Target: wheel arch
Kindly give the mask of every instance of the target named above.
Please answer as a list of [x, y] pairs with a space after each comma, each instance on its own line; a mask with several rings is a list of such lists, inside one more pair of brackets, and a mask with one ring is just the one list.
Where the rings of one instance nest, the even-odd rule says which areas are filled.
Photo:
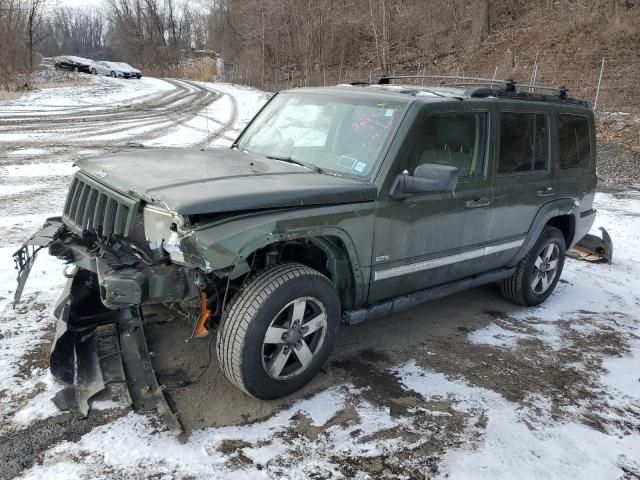
[[279, 263], [296, 262], [317, 270], [331, 280], [338, 292], [343, 308], [352, 308], [363, 299], [366, 292], [363, 273], [360, 266], [349, 252], [349, 245], [353, 246], [345, 241], [343, 236], [325, 232], [324, 234], [315, 235], [294, 239], [277, 239], [251, 251], [242, 253], [245, 263], [250, 266], [252, 256], [266, 254], [274, 255]]
[[574, 242], [576, 225], [578, 221], [579, 211], [576, 202], [573, 198], [564, 198], [551, 201], [545, 204], [541, 207], [536, 215], [526, 236], [523, 244], [514, 259], [510, 262], [509, 266], [514, 266], [523, 258], [536, 242], [543, 230], [548, 224], [559, 229], [564, 234], [567, 250]]
[[568, 250], [572, 244], [573, 240], [575, 236], [576, 226], [576, 219], [574, 215], [570, 214], [564, 214], [551, 218], [545, 225], [553, 226], [559, 229], [562, 233], [564, 237], [565, 241], [565, 245]]

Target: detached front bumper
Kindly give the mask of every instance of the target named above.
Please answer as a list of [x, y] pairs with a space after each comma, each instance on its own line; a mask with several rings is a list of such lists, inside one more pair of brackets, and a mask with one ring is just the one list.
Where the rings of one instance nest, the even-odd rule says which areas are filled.
[[177, 414], [172, 411], [154, 372], [145, 336], [142, 309], [133, 307], [94, 313], [86, 313], [86, 298], [78, 298], [74, 293], [86, 280], [79, 275], [70, 279], [56, 307], [57, 324], [55, 337], [50, 356], [50, 369], [53, 375], [68, 385], [53, 397], [54, 404], [62, 410], [74, 412], [83, 417], [88, 415], [90, 398], [108, 388], [114, 394], [122, 396], [135, 411], [156, 411], [173, 434], [180, 436], [184, 431]]
[[177, 415], [173, 413], [155, 375], [146, 341], [142, 305], [163, 302], [181, 301], [197, 294], [185, 268], [174, 265], [157, 265], [117, 263], [114, 256], [86, 244], [67, 230], [60, 218], [50, 218], [40, 231], [30, 238], [14, 255], [18, 272], [18, 286], [14, 301], [18, 301], [39, 250], [48, 247], [51, 254], [77, 267], [66, 272], [68, 281], [54, 311], [57, 320], [56, 333], [50, 356], [50, 369], [53, 375], [68, 385], [52, 399], [58, 407], [84, 416], [88, 415], [90, 398], [107, 388], [123, 396], [134, 409], [140, 411], [156, 410], [174, 434], [178, 435], [184, 432]]

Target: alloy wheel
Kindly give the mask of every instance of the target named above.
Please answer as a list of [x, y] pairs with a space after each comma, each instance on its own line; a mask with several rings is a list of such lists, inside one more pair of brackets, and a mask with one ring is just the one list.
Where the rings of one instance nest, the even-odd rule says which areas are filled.
[[275, 317], [271, 322], [265, 334], [262, 347], [262, 362], [266, 373], [272, 378], [279, 380], [285, 380], [301, 374], [309, 365], [321, 350], [325, 339], [327, 328], [327, 313], [321, 302], [314, 297], [300, 297], [288, 303]]
[[538, 295], [544, 294], [552, 284], [557, 274], [558, 268], [558, 259], [560, 250], [555, 243], [551, 243], [544, 247], [535, 260], [533, 274], [531, 283], [531, 287], [534, 293]]

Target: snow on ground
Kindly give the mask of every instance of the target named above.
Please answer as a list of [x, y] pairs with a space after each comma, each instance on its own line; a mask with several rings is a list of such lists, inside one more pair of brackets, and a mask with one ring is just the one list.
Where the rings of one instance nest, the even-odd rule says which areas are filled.
[[[635, 255], [640, 236], [640, 193], [596, 194], [597, 225], [606, 227], [615, 241], [614, 262], [611, 266], [568, 260], [556, 293], [541, 307], [497, 314], [494, 321], [461, 337], [462, 349], [479, 349], [490, 358], [510, 358], [543, 375], [544, 360], [553, 359], [560, 374], [553, 389], [533, 389], [520, 401], [501, 387], [513, 377], [512, 365], [503, 362], [498, 376], [471, 375], [469, 370], [444, 371], [418, 357], [384, 367], [384, 373], [398, 384], [392, 394], [381, 393], [373, 401], [380, 384], [356, 385], [347, 379], [307, 398], [301, 398], [271, 416], [242, 425], [204, 428], [193, 432], [184, 444], [165, 431], [155, 417], [131, 412], [79, 436], [77, 441], [65, 440], [45, 448], [39, 462], [21, 473], [23, 479], [124, 478], [390, 478], [509, 479], [640, 479], [640, 262]], [[41, 254], [17, 310], [10, 308], [16, 281], [11, 254], [46, 217], [59, 213], [75, 157], [104, 151], [105, 145], [75, 133], [81, 124], [72, 120], [64, 146], [48, 147], [46, 139], [61, 134], [33, 130], [22, 145], [11, 144], [11, 153], [0, 161], [0, 298], [0, 441], [29, 430], [30, 426], [60, 414], [49, 399], [62, 387], [41, 365], [46, 361], [46, 346], [53, 334], [52, 308], [64, 284], [61, 262]], [[27, 116], [66, 115], [77, 107], [107, 115], [130, 105], [144, 104], [153, 93], [153, 106], [163, 105], [163, 96], [180, 96], [170, 113], [176, 116], [195, 101], [206, 105], [167, 129], [161, 115], [148, 124], [144, 113], [130, 122], [116, 115], [119, 126], [94, 122], [102, 140], [111, 136], [155, 146], [176, 146], [202, 143], [227, 145], [266, 98], [265, 93], [225, 84], [175, 84], [149, 78], [139, 82], [104, 79], [95, 87], [37, 93], [0, 106], [0, 143], [15, 141], [16, 130], [2, 129], [4, 112]], [[143, 124], [136, 135], [126, 133], [132, 123]], [[98, 408], [120, 407], [106, 400]], [[579, 395], [570, 389], [575, 378]], [[212, 103], [209, 94], [220, 95]]]

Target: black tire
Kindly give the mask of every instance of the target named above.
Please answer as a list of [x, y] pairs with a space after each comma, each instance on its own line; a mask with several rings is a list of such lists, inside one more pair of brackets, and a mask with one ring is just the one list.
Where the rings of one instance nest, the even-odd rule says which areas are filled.
[[78, 67], [74, 67], [73, 69], [74, 73], [79, 73], [79, 69]]
[[[536, 243], [523, 259], [518, 263], [515, 273], [510, 277], [500, 282], [501, 291], [504, 297], [517, 304], [525, 306], [534, 306], [540, 304], [546, 300], [554, 290], [560, 278], [564, 265], [566, 246], [565, 239], [561, 231], [555, 227], [546, 226]], [[549, 279], [551, 270], [546, 270], [546, 266], [541, 267], [544, 272], [537, 267], [536, 263], [542, 261], [543, 265], [550, 264], [541, 257], [548, 248], [554, 252], [549, 261], [557, 261], [556, 268], [553, 273], [553, 278]], [[534, 279], [542, 274], [551, 281], [545, 284], [541, 279], [533, 286]]]
[[[224, 321], [217, 332], [217, 354], [221, 367], [228, 379], [240, 389], [253, 397], [266, 400], [279, 398], [299, 390], [315, 376], [328, 357], [334, 342], [340, 319], [341, 309], [339, 297], [332, 282], [319, 272], [301, 264], [290, 263], [276, 265], [257, 274], [242, 286], [230, 302]], [[272, 331], [272, 327], [279, 332], [288, 330], [275, 323], [284, 321], [288, 315], [290, 328], [294, 328], [295, 306], [304, 299], [301, 309], [303, 313], [299, 327], [312, 324], [304, 317], [308, 315], [315, 320], [322, 317], [326, 320], [325, 325], [304, 337], [290, 337], [285, 332], [281, 343], [267, 342], [267, 331]], [[273, 365], [278, 356], [284, 357], [289, 349], [282, 367], [274, 377]], [[301, 354], [303, 350], [313, 354], [305, 367]], [[284, 343], [300, 338], [292, 348]], [[287, 377], [285, 372], [293, 372]]]
[[97, 71], [94, 67], [94, 69], [91, 69], [91, 74], [96, 75], [97, 75]]
[[110, 76], [114, 78], [118, 77], [117, 76], [115, 72], [113, 71], [111, 71]]

